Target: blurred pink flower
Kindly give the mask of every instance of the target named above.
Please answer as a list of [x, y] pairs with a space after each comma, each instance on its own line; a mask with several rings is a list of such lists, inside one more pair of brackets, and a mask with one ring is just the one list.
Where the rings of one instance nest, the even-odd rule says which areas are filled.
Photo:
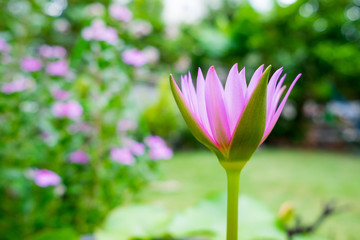
[[139, 156], [143, 155], [145, 152], [145, 145], [142, 143], [136, 141], [130, 138], [126, 138], [126, 136], [123, 140], [124, 146], [131, 151], [134, 155]]
[[10, 46], [9, 45], [5, 40], [6, 39], [4, 39], [0, 37], [0, 52], [8, 52], [10, 50]]
[[109, 43], [109, 44], [113, 44], [113, 45], [117, 43], [118, 41], [118, 34], [116, 29], [112, 27], [107, 27], [103, 34], [102, 40]]
[[87, 154], [85, 152], [81, 151], [74, 151], [76, 152], [72, 152], [69, 156], [69, 161], [73, 163], [84, 164], [88, 163], [89, 162], [89, 158]]
[[135, 121], [127, 119], [122, 119], [118, 121], [117, 126], [118, 130], [121, 131], [125, 132], [126, 131], [131, 130], [135, 130], [137, 127], [137, 123]]
[[25, 57], [21, 62], [21, 68], [26, 72], [33, 72], [41, 70], [42, 66], [43, 66], [42, 62], [38, 59], [30, 57]]
[[55, 58], [61, 58], [65, 57], [67, 52], [65, 48], [61, 46], [53, 46], [52, 49], [52, 56]]
[[139, 142], [134, 142], [132, 146], [131, 145], [130, 150], [134, 155], [139, 156], [143, 155], [145, 152], [145, 145]]
[[68, 99], [70, 95], [68, 91], [59, 89], [58, 90], [52, 91], [52, 95], [55, 99], [60, 100], [64, 100]]
[[161, 137], [157, 136], [148, 136], [150, 137], [146, 137], [144, 141], [145, 141], [146, 145], [150, 147], [149, 156], [151, 159], [156, 160], [165, 159], [169, 159], [173, 156], [173, 152], [172, 149], [167, 146], [165, 142]]
[[65, 117], [75, 120], [79, 119], [83, 112], [83, 108], [82, 107], [78, 102], [74, 101], [70, 101], [65, 103], [61, 102], [55, 102], [52, 107], [52, 111], [55, 116], [59, 118], [65, 118]]
[[151, 147], [162, 146], [166, 145], [165, 141], [159, 136], [149, 136], [145, 138], [144, 141], [148, 147], [149, 145], [150, 149]]
[[41, 45], [39, 48], [38, 52], [41, 57], [50, 59], [51, 58], [64, 58], [66, 55], [66, 50], [65, 48], [61, 46], [57, 46]]
[[130, 150], [126, 148], [112, 148], [110, 151], [110, 156], [112, 160], [123, 164], [126, 165], [132, 165], [135, 163], [135, 159]]
[[161, 146], [162, 145], [158, 145], [158, 146], [150, 148], [149, 155], [149, 157], [153, 160], [169, 159], [172, 158], [173, 154], [173, 150], [165, 145]]
[[118, 34], [115, 28], [110, 27], [106, 27], [105, 23], [101, 20], [99, 19], [95, 19], [97, 20], [93, 20], [90, 26], [83, 29], [81, 34], [84, 39], [90, 41], [90, 40], [103, 41], [107, 42], [110, 44], [116, 44], [118, 41]]
[[137, 49], [128, 49], [130, 50], [125, 50], [122, 55], [122, 59], [126, 64], [131, 65], [138, 67], [145, 65], [148, 61], [146, 55], [141, 51]]
[[16, 92], [20, 92], [30, 87], [32, 84], [28, 79], [24, 78], [20, 78], [15, 80], [14, 81], [3, 84], [2, 88], [2, 92], [8, 94], [10, 94]]
[[110, 5], [109, 10], [110, 15], [114, 18], [125, 22], [129, 22], [132, 18], [132, 12], [125, 6], [123, 6], [119, 4], [114, 3]]
[[33, 177], [35, 184], [41, 187], [55, 186], [59, 184], [61, 181], [61, 179], [59, 175], [49, 170], [45, 169], [40, 169], [42, 170], [35, 170], [33, 176]]
[[68, 65], [67, 61], [63, 60], [58, 60], [60, 61], [53, 62], [47, 65], [46, 70], [47, 73], [54, 76], [66, 76], [68, 72]]
[[38, 54], [42, 57], [47, 58], [52, 58], [52, 47], [47, 45], [41, 45], [38, 50]]
[[41, 133], [40, 135], [43, 141], [46, 142], [51, 140], [51, 133], [49, 132], [44, 132], [46, 131], [42, 132]]

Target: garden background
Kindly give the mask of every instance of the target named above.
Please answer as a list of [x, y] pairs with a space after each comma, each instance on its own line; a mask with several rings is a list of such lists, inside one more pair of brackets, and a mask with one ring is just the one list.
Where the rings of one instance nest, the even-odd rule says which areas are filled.
[[222, 224], [226, 217], [216, 214], [215, 205], [223, 206], [221, 193], [225, 191], [225, 175], [214, 157], [199, 144], [188, 131], [172, 97], [168, 81], [169, 72], [178, 79], [189, 71], [195, 76], [199, 66], [204, 72], [213, 64], [221, 79], [226, 79], [227, 72], [234, 63], [245, 66], [248, 80], [258, 66], [271, 64], [274, 70], [284, 66], [287, 86], [298, 73], [304, 74], [293, 90], [281, 116], [272, 133], [244, 170], [240, 190], [247, 214], [243, 222], [254, 221], [242, 233], [245, 239], [286, 239], [286, 227], [294, 227], [299, 217], [304, 225], [313, 223], [328, 202], [336, 210], [315, 231], [297, 239], [356, 239], [360, 234], [360, 80], [360, 0], [249, 0], [129, 0], [107, 1], [63, 0], [2, 0], [0, 7], [0, 239], [84, 239], [179, 238], [199, 236], [220, 240], [222, 232], [214, 227]]

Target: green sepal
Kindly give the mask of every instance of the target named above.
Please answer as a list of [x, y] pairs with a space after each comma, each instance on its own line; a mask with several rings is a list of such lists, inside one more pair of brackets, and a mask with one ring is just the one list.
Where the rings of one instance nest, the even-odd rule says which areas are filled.
[[232, 161], [248, 161], [251, 157], [258, 147], [262, 139], [264, 133], [266, 121], [266, 106], [267, 84], [271, 68], [271, 64], [265, 70], [246, 106], [240, 119], [236, 127], [230, 146], [228, 159], [225, 160]]
[[187, 106], [183, 98], [179, 88], [176, 83], [171, 73], [169, 77], [171, 89], [175, 100], [180, 111], [185, 121], [191, 132], [195, 137], [198, 141], [204, 145], [217, 155], [218, 159], [223, 159], [223, 155], [219, 149], [206, 135], [198, 124], [196, 120], [192, 114], [190, 109]]

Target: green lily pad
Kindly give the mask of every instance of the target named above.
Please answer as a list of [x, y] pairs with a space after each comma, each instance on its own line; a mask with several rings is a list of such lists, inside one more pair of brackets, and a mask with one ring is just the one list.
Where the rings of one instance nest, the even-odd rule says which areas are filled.
[[[191, 236], [208, 236], [208, 239], [221, 240], [226, 239], [226, 193], [218, 196], [201, 202], [195, 207], [187, 209], [184, 211], [177, 214], [169, 226], [169, 231], [170, 235], [180, 238]], [[239, 199], [239, 239], [245, 239], [249, 240], [260, 239], [285, 239], [285, 233], [276, 227], [275, 222], [276, 216], [263, 205], [257, 201], [247, 196], [243, 195]]]
[[166, 232], [166, 228], [170, 219], [168, 212], [163, 208], [159, 206], [151, 205], [130, 205], [116, 208], [109, 214], [102, 227], [97, 231], [95, 235], [97, 240], [124, 240], [136, 238], [147, 239], [152, 236], [162, 236]]

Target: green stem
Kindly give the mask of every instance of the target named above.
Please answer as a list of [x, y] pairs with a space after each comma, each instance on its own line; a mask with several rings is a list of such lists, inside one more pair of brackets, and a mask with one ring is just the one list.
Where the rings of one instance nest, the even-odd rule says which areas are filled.
[[241, 170], [237, 169], [225, 169], [227, 177], [227, 236], [226, 240], [237, 240], [238, 238], [238, 204], [239, 188], [240, 174]]

